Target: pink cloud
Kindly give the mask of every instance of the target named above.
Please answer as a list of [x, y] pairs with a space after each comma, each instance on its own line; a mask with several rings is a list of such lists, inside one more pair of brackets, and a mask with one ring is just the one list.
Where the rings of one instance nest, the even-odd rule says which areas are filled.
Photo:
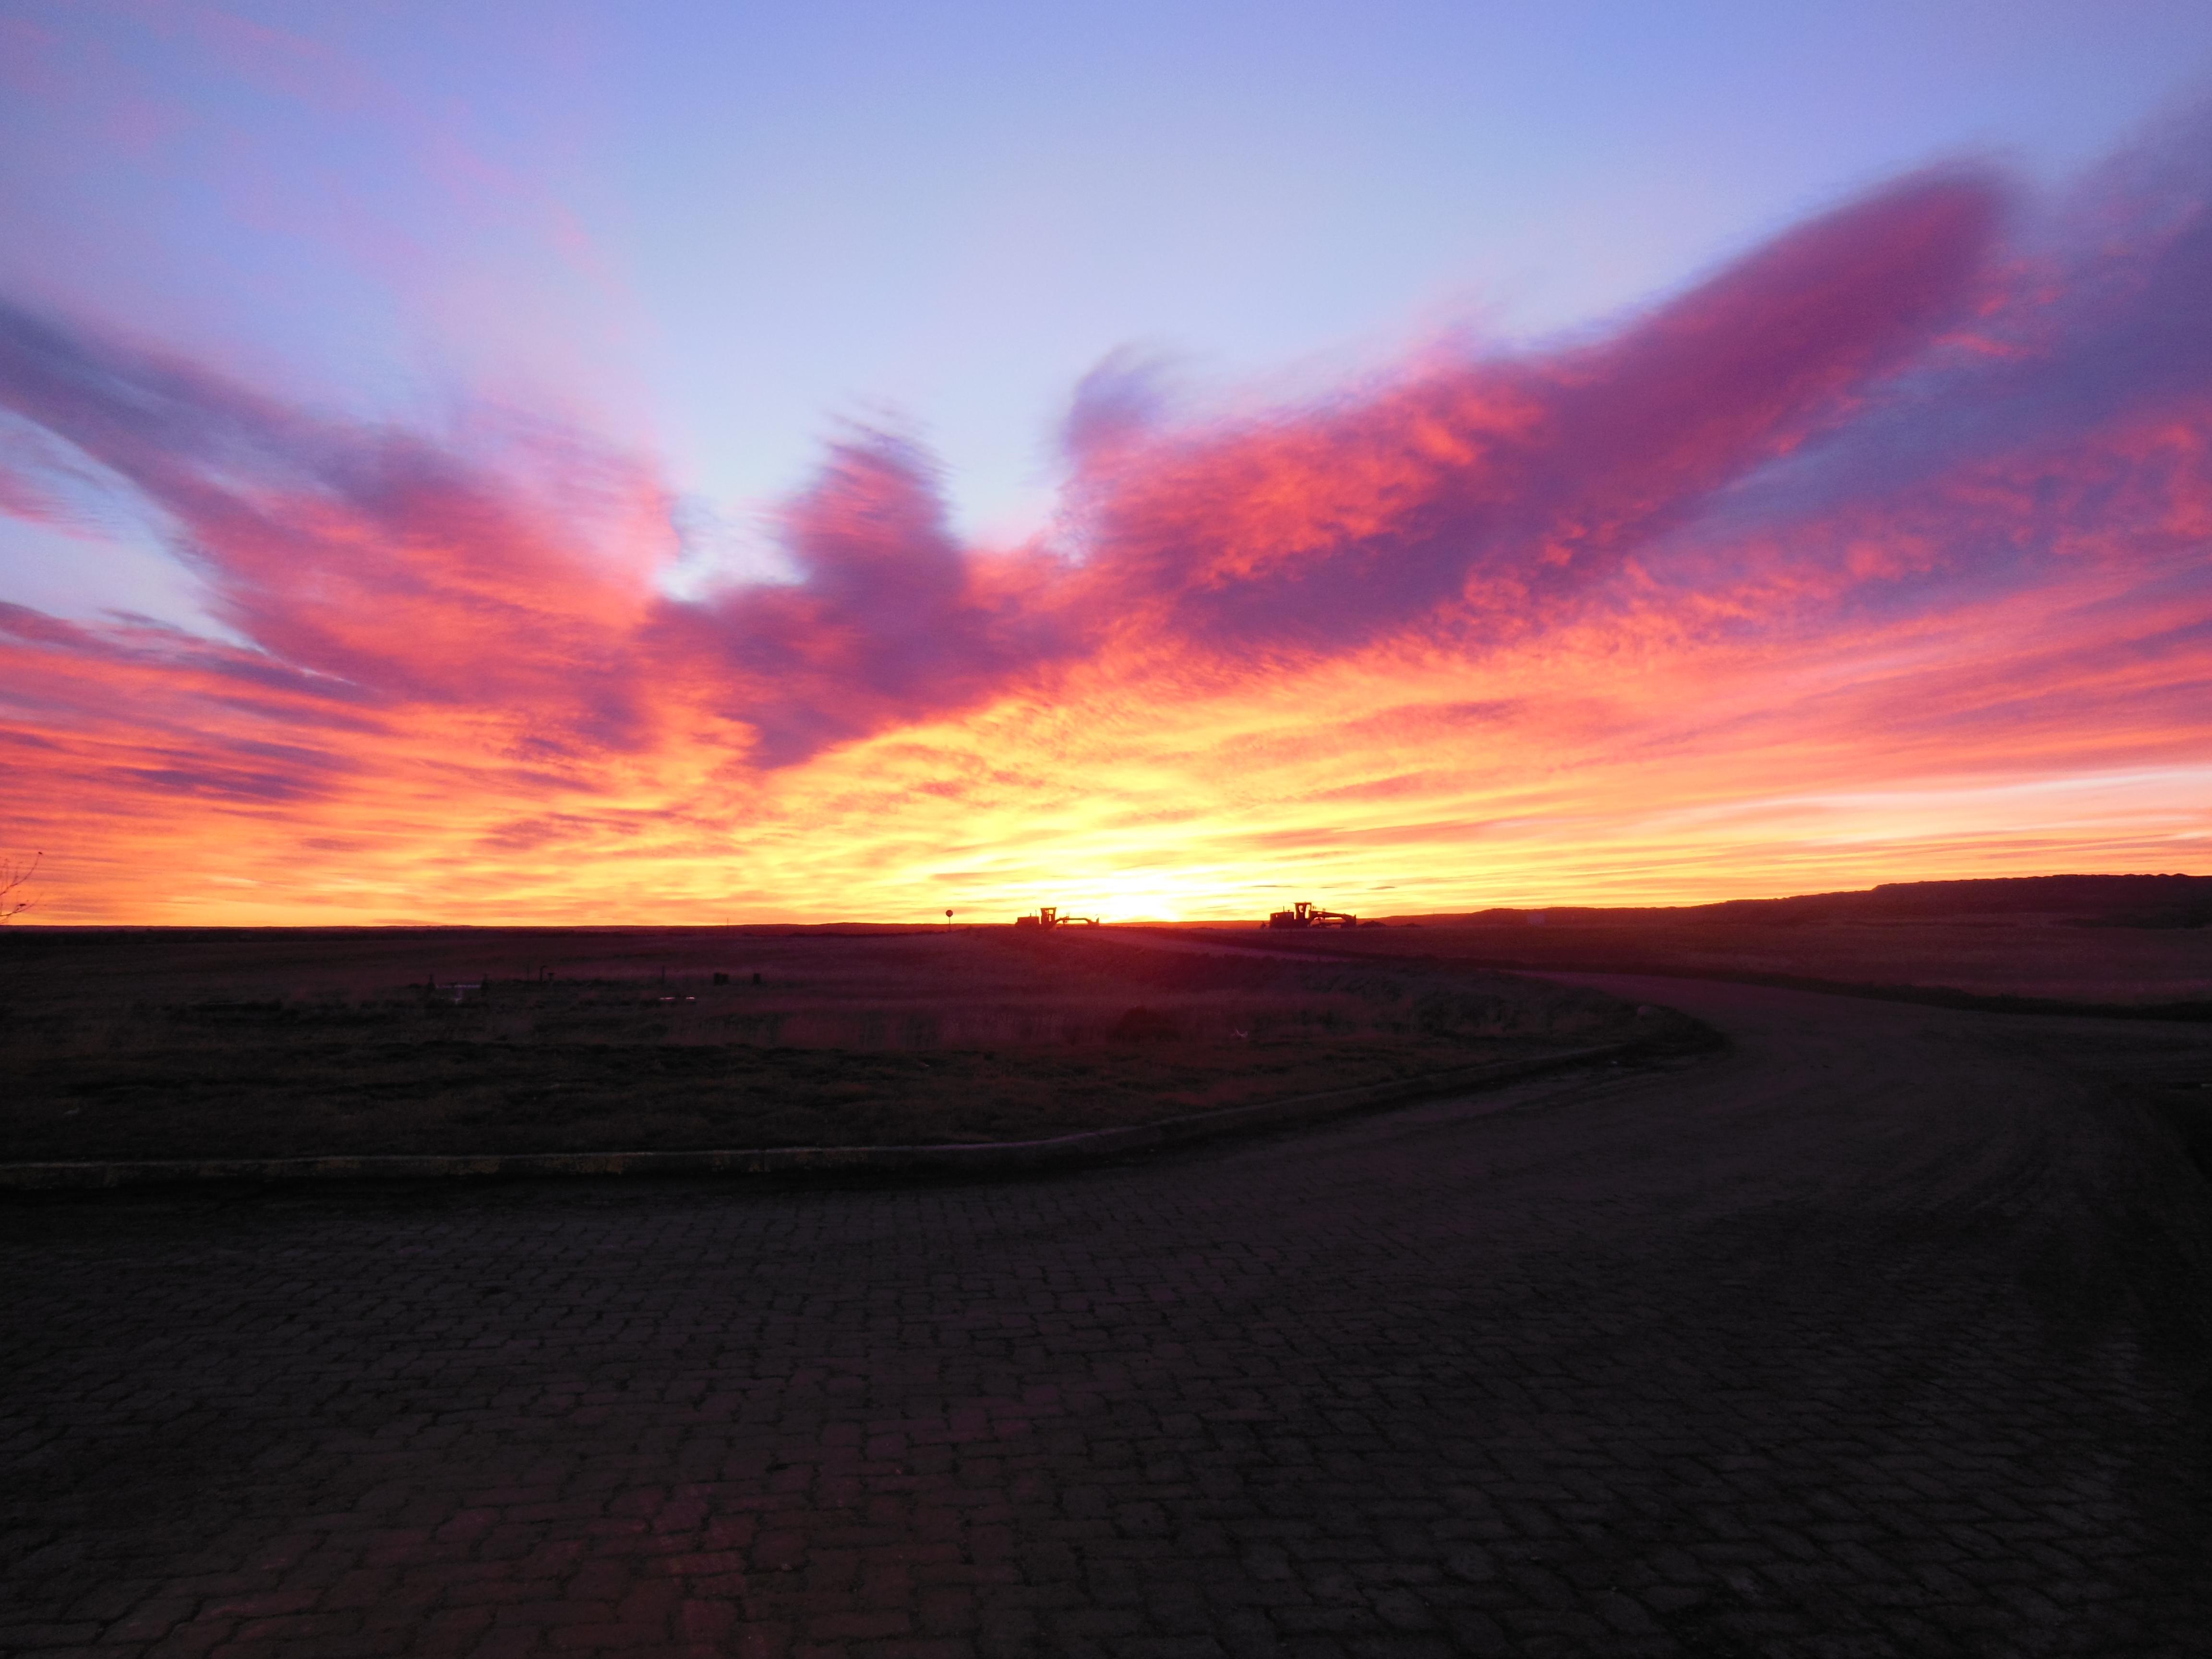
[[[650, 464], [579, 438], [541, 434], [501, 454], [300, 410], [198, 365], [149, 354], [22, 309], [0, 308], [0, 404], [39, 439], [0, 471], [0, 509], [52, 518], [55, 467], [120, 482], [200, 573], [235, 644], [125, 624], [89, 629], [0, 610], [0, 688], [22, 796], [125, 818], [210, 800], [282, 819], [317, 802], [358, 829], [401, 768], [425, 800], [444, 787], [481, 804], [488, 845], [520, 858], [582, 831], [633, 834], [672, 789], [759, 791], [848, 745], [1081, 686], [1139, 711], [1330, 668], [1387, 679], [1392, 661], [1478, 668], [1499, 684], [1460, 703], [1377, 719], [1359, 740], [1409, 758], [1355, 787], [1316, 773], [1308, 805], [1423, 799], [1485, 732], [1572, 746], [1598, 776], [1616, 719], [1601, 702], [1512, 689], [1555, 657], [1610, 663], [1654, 696], [1712, 699], [1707, 759], [1715, 789], [1741, 770], [1723, 751], [1754, 741], [1817, 767], [1940, 749], [1965, 762], [2201, 746], [2212, 620], [2201, 569], [2212, 520], [2212, 212], [2187, 191], [2137, 202], [2081, 249], [2008, 246], [2008, 192], [1983, 174], [1913, 177], [1801, 227], [1604, 337], [1544, 353], [1434, 357], [1333, 398], [1216, 426], [1170, 424], [1126, 364], [1086, 385], [1067, 431], [1073, 471], [1061, 533], [1012, 552], [964, 548], [949, 531], [932, 462], [911, 442], [862, 432], [837, 445], [781, 522], [796, 579], [671, 600], [656, 582], [677, 553], [666, 495]], [[1832, 683], [1764, 708], [1748, 686], [1821, 661]], [[1279, 727], [1254, 763], [1289, 764], [1297, 743]], [[915, 778], [907, 790], [957, 797], [981, 782]]]
[[1896, 368], [1962, 312], [1987, 257], [2002, 200], [1989, 181], [1961, 175], [1911, 181], [1792, 233], [1601, 343], [1542, 358], [1431, 365], [1377, 392], [1225, 434], [1180, 434], [1118, 448], [1078, 480], [1094, 605], [1193, 641], [1231, 650], [1339, 651], [1444, 611], [1470, 646], [1529, 629], [1566, 598], [1607, 580], [1627, 554], [1694, 514], [1717, 492], [1845, 420], [1879, 374]]

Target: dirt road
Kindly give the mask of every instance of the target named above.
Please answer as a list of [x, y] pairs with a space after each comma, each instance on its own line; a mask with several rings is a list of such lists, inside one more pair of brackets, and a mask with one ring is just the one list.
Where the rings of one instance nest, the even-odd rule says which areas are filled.
[[2212, 1618], [2206, 1186], [2142, 1102], [2146, 1089], [2212, 1080], [2212, 1033], [1973, 1015], [1702, 982], [1597, 981], [1711, 1020], [1735, 1047], [1682, 1072], [1607, 1073], [1036, 1183], [776, 1194], [702, 1184], [398, 1190], [21, 1204], [0, 1209], [0, 1651], [125, 1654], [1353, 1655], [2201, 1655]]

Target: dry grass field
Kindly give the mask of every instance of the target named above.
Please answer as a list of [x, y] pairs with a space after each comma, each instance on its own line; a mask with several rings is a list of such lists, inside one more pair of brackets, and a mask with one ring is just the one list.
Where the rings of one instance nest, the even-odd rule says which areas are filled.
[[1234, 951], [1164, 951], [1103, 931], [1042, 936], [993, 927], [952, 933], [856, 928], [49, 931], [15, 927], [0, 934], [1, 1160], [665, 1149], [1020, 1139], [1368, 1083], [1649, 1033], [1632, 1009], [1597, 994], [1461, 967], [1322, 961]]
[[1435, 917], [1374, 930], [1282, 934], [1224, 933], [1203, 936], [1316, 953], [1449, 960], [1522, 967], [1794, 978], [1857, 986], [1951, 988], [1981, 995], [2119, 1005], [2212, 1002], [2212, 927], [2160, 928], [2099, 925], [2095, 919], [2057, 912], [1821, 920], [1794, 918], [1723, 920], [1705, 915], [1625, 919], [1620, 912], [1595, 912], [1586, 920], [1551, 914], [1544, 925]]

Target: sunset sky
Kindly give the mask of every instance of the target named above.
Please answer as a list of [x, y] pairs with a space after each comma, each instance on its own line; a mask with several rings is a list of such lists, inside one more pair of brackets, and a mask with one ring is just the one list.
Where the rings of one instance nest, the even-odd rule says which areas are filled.
[[1939, 877], [2212, 869], [2212, 8], [2187, 3], [1148, 4], [803, 4], [0, 0], [0, 861], [43, 852], [28, 921], [267, 923], [1003, 920], [1045, 902], [1118, 919], [1256, 915], [1298, 896], [1382, 915], [1514, 904], [1696, 902]]

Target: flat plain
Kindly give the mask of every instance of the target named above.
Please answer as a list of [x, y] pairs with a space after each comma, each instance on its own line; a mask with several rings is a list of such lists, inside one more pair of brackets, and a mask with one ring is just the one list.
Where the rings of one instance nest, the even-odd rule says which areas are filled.
[[1202, 951], [1152, 949], [1149, 937], [1091, 929], [1047, 936], [1006, 927], [953, 932], [908, 929], [678, 929], [0, 933], [0, 1060], [12, 1082], [0, 1112], [5, 1161], [656, 1150], [1024, 1139], [1350, 1087], [1657, 1034], [1652, 1018], [1601, 994], [1474, 968], [1297, 959], [1224, 945]]
[[1382, 955], [1469, 966], [1510, 963], [1521, 971], [1606, 970], [1733, 979], [1817, 981], [1834, 988], [1962, 991], [1974, 996], [2132, 1006], [2199, 1003], [2197, 1018], [2212, 1018], [2212, 927], [2122, 926], [2078, 910], [1818, 916], [1778, 909], [1736, 918], [1668, 912], [1537, 912], [1498, 921], [1457, 917], [1423, 918], [1417, 927], [1273, 935], [1224, 930], [1224, 938], [1342, 956]]

